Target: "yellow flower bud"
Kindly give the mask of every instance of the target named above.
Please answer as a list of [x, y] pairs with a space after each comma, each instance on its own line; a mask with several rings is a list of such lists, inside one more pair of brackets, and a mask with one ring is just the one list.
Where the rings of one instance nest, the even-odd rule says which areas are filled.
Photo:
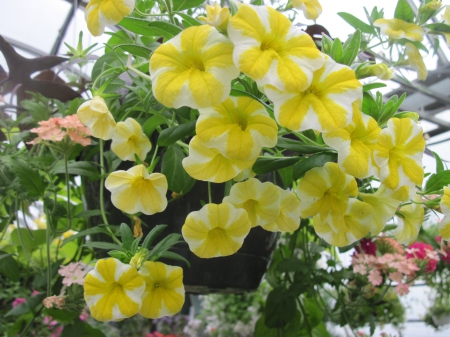
[[230, 13], [229, 8], [225, 7], [223, 8], [216, 3], [214, 6], [206, 5], [207, 17], [199, 16], [198, 19], [216, 28], [220, 32], [226, 34], [227, 30], [228, 22], [231, 16]]
[[140, 248], [137, 253], [131, 258], [130, 262], [130, 266], [131, 266], [139, 270], [142, 265], [146, 260], [146, 258], [149, 252], [149, 250], [145, 248]]

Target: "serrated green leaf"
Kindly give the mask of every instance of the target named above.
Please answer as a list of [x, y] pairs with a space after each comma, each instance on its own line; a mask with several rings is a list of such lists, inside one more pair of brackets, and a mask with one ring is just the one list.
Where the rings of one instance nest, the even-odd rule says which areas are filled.
[[319, 167], [323, 166], [326, 162], [335, 162], [337, 159], [337, 153], [324, 152], [310, 157], [304, 160], [300, 161], [294, 165], [293, 179], [296, 180], [303, 176], [306, 172], [315, 167]]
[[42, 175], [41, 176], [38, 170], [33, 168], [25, 161], [21, 159], [12, 158], [10, 162], [10, 170], [15, 174], [18, 179], [20, 184], [24, 190], [30, 198], [43, 198], [48, 184]]
[[450, 170], [445, 170], [431, 175], [428, 180], [426, 184], [425, 191], [425, 193], [429, 193], [436, 192], [440, 190], [445, 186], [449, 185], [450, 183]]
[[415, 17], [414, 12], [411, 7], [407, 0], [398, 0], [396, 8], [394, 14], [394, 18], [398, 19], [403, 20], [410, 23], [414, 22]]
[[177, 126], [171, 127], [164, 130], [160, 133], [158, 140], [158, 146], [169, 146], [173, 144], [180, 139], [190, 135], [194, 135], [195, 129], [196, 121], [192, 121], [187, 123], [181, 124]]
[[256, 161], [252, 168], [253, 171], [257, 174], [262, 174], [271, 172], [293, 165], [299, 161], [301, 157], [279, 157], [266, 156], [262, 157], [259, 157]]
[[371, 35], [376, 35], [376, 33], [375, 29], [371, 26], [352, 15], [348, 13], [342, 12], [336, 13], [349, 24], [352, 26], [356, 29], [360, 29], [362, 33], [373, 34]]
[[175, 11], [179, 11], [183, 10], [200, 6], [206, 0], [173, 0], [172, 2], [173, 4], [173, 8], [171, 8]]

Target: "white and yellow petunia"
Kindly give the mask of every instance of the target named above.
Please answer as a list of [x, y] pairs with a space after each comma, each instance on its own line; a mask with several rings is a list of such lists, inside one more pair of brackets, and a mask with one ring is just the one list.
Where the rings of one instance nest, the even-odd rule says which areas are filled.
[[414, 194], [415, 186], [421, 186], [424, 175], [424, 171], [422, 165], [422, 159], [425, 146], [425, 141], [423, 138], [423, 130], [417, 123], [408, 118], [399, 119], [397, 118], [391, 118], [388, 122], [387, 127], [380, 132], [377, 144], [374, 151], [375, 161], [380, 169], [379, 177], [381, 182], [388, 188], [394, 190], [402, 186], [410, 186], [410, 194]]
[[372, 236], [378, 235], [384, 228], [387, 222], [394, 216], [396, 211], [400, 204], [400, 200], [396, 199], [395, 197], [397, 193], [394, 191], [386, 189], [382, 184], [375, 193], [359, 193], [359, 197], [363, 201], [369, 204], [373, 207], [373, 219], [371, 225], [370, 231]]
[[280, 190], [277, 186], [270, 182], [261, 182], [255, 178], [251, 178], [246, 181], [237, 183], [231, 187], [229, 196], [225, 197], [222, 201], [230, 203], [236, 207], [244, 209], [248, 214], [252, 227], [261, 226], [271, 223], [279, 217], [280, 213]]
[[443, 219], [439, 222], [438, 226], [439, 232], [443, 239], [447, 241], [450, 241], [450, 190], [449, 186], [445, 186], [443, 189], [443, 193], [440, 204], [440, 208], [441, 212], [445, 215]]
[[417, 238], [419, 231], [424, 219], [424, 207], [420, 204], [416, 204], [422, 201], [420, 195], [416, 195], [411, 199], [417, 203], [412, 203], [404, 206], [400, 208], [399, 213], [402, 214], [397, 217], [398, 225], [393, 234], [396, 240], [400, 243], [405, 245], [409, 245], [413, 243]]
[[136, 269], [113, 258], [110, 258], [102, 260], [98, 260], [94, 269], [87, 274], [84, 281], [84, 297], [92, 315], [95, 319], [102, 322], [113, 321], [118, 321], [133, 316], [138, 313], [141, 307], [142, 301], [141, 297], [145, 289], [145, 282]]
[[410, 43], [406, 43], [405, 46], [406, 55], [409, 56], [407, 60], [409, 65], [417, 72], [417, 78], [420, 80], [424, 80], [427, 78], [428, 72], [427, 68], [424, 62], [423, 58], [418, 49], [414, 44]]
[[297, 197], [293, 192], [289, 191], [279, 188], [280, 192], [280, 213], [278, 217], [272, 222], [267, 224], [261, 225], [263, 229], [274, 232], [293, 232], [299, 228], [300, 224], [300, 202]]
[[189, 143], [189, 156], [183, 159], [182, 164], [187, 173], [192, 177], [198, 180], [208, 181], [218, 183], [225, 182], [233, 178], [246, 169], [252, 167], [256, 159], [248, 160], [240, 160], [225, 158], [217, 149], [206, 147], [196, 135]]
[[231, 16], [229, 8], [226, 7], [222, 8], [219, 4], [215, 3], [214, 6], [206, 5], [207, 16], [199, 16], [198, 19], [203, 22], [216, 28], [220, 33], [226, 33], [229, 20]]
[[127, 213], [133, 214], [139, 212], [149, 215], [164, 211], [167, 206], [167, 200], [166, 196], [168, 185], [166, 177], [160, 173], [148, 173], [144, 165], [137, 165], [126, 171], [121, 170], [111, 173], [105, 181], [105, 186], [111, 193], [111, 200], [115, 207]]
[[142, 162], [150, 150], [152, 146], [148, 137], [143, 132], [140, 124], [132, 118], [128, 118], [123, 122], [119, 122], [116, 126], [116, 132], [113, 134], [111, 148], [114, 153], [122, 160], [126, 160], [135, 161], [135, 153]]
[[403, 39], [407, 39], [411, 41], [422, 41], [425, 34], [425, 31], [419, 26], [415, 24], [404, 21], [400, 19], [392, 18], [394, 19], [386, 19], [382, 18], [377, 20], [372, 24], [376, 27], [379, 27], [382, 34], [383, 34], [394, 40]]
[[89, 30], [93, 36], [98, 36], [102, 35], [106, 26], [110, 25], [114, 25], [118, 23], [126, 16], [133, 12], [135, 5], [135, 0], [90, 0], [85, 9], [85, 18]]
[[78, 108], [77, 113], [78, 118], [84, 125], [90, 129], [92, 136], [105, 140], [111, 139], [115, 131], [116, 123], [105, 102], [104, 99], [99, 96], [95, 96], [93, 99], [85, 102]]
[[315, 71], [313, 77], [311, 84], [304, 90], [293, 92], [284, 92], [275, 86], [269, 85], [265, 86], [265, 92], [269, 99], [273, 101], [276, 120], [282, 126], [294, 131], [301, 131], [312, 129], [322, 132], [329, 132], [338, 128], [342, 128], [351, 122], [352, 116], [352, 103], [362, 99], [362, 85], [356, 78], [355, 73], [351, 68], [337, 63], [327, 56], [326, 62], [323, 67]]
[[322, 12], [322, 7], [318, 0], [292, 0], [292, 6], [297, 9], [301, 10], [306, 18], [310, 20], [315, 20], [319, 17]]
[[364, 237], [369, 234], [373, 215], [373, 210], [370, 204], [354, 199], [348, 201], [347, 206], [344, 212], [342, 221], [336, 222], [331, 222], [323, 219], [318, 215], [314, 216], [313, 221], [313, 225], [317, 235], [331, 245], [339, 247], [347, 246]]
[[169, 107], [178, 108], [185, 106], [197, 109], [214, 106], [224, 101], [229, 95], [231, 88], [231, 81], [239, 75], [239, 71], [235, 66], [232, 59], [233, 45], [228, 39], [211, 26], [207, 25], [190, 27], [157, 48], [150, 59], [150, 72], [153, 94], [158, 101]]
[[272, 147], [276, 145], [278, 128], [275, 122], [271, 119], [264, 106], [257, 101], [249, 97], [243, 96], [237, 97], [229, 97], [222, 103], [211, 108], [199, 109], [200, 115], [197, 121], [196, 128], [196, 132], [199, 139], [203, 142], [205, 146], [216, 148], [224, 157], [244, 161], [250, 161], [258, 157], [261, 151], [262, 147]]
[[171, 316], [177, 314], [181, 309], [184, 303], [185, 297], [185, 292], [183, 282], [183, 271], [181, 267], [172, 266], [159, 262], [145, 261], [139, 271], [139, 273], [145, 281], [145, 290], [142, 296], [142, 306], [139, 312], [143, 317], [154, 319], [166, 316]]
[[338, 163], [341, 169], [346, 173], [352, 175], [357, 178], [363, 179], [373, 175], [378, 175], [378, 168], [375, 162], [373, 152], [378, 139], [378, 136], [381, 130], [376, 120], [360, 111], [354, 103], [353, 112], [352, 123], [345, 127], [323, 134], [323, 138], [326, 144], [334, 148], [338, 151]]
[[207, 204], [199, 211], [191, 212], [187, 217], [182, 229], [182, 234], [190, 249], [197, 256], [203, 258], [208, 258], [231, 255], [237, 252], [241, 247], [250, 230], [251, 226], [247, 212], [243, 209], [238, 209], [228, 202], [224, 202], [220, 204]]
[[315, 167], [308, 171], [300, 181], [297, 187], [296, 192], [300, 200], [300, 214], [302, 218], [319, 215], [321, 222], [327, 222], [332, 225], [343, 221], [344, 213], [347, 208], [349, 197], [356, 197], [358, 194], [358, 188], [355, 178], [343, 172], [336, 163], [328, 162], [322, 167]]
[[312, 79], [312, 73], [324, 64], [324, 56], [318, 50], [310, 36], [297, 27], [285, 16], [273, 8], [265, 6], [242, 5], [230, 20], [228, 27], [228, 34], [234, 45], [233, 58], [236, 65], [241, 71], [261, 85], [270, 84], [283, 91], [302, 91], [308, 87]]

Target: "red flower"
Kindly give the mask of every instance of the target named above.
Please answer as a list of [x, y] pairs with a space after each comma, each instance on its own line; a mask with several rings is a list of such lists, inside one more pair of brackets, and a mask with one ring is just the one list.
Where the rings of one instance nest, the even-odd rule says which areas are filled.
[[429, 273], [435, 270], [437, 266], [437, 262], [439, 259], [437, 252], [435, 252], [432, 246], [428, 244], [421, 242], [416, 242], [411, 244], [407, 250], [406, 258], [415, 258], [419, 260], [427, 260], [427, 265], [426, 272]]

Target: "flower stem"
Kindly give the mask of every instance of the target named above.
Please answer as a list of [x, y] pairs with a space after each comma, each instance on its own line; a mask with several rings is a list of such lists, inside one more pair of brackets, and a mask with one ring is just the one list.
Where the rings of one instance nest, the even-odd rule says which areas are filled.
[[211, 182], [208, 181], [208, 197], [209, 203], [212, 203], [212, 199], [211, 186]]
[[44, 208], [44, 214], [45, 212], [47, 222], [46, 227], [46, 244], [47, 266], [47, 297], [51, 296], [52, 275], [51, 268], [51, 259], [50, 252], [51, 238], [53, 234], [51, 228], [51, 215], [47, 207]]
[[67, 196], [67, 205], [68, 225], [68, 229], [66, 230], [70, 230], [72, 226], [71, 206], [70, 197], [70, 189], [68, 167], [68, 157], [66, 153], [64, 155], [65, 173], [65, 177]]

